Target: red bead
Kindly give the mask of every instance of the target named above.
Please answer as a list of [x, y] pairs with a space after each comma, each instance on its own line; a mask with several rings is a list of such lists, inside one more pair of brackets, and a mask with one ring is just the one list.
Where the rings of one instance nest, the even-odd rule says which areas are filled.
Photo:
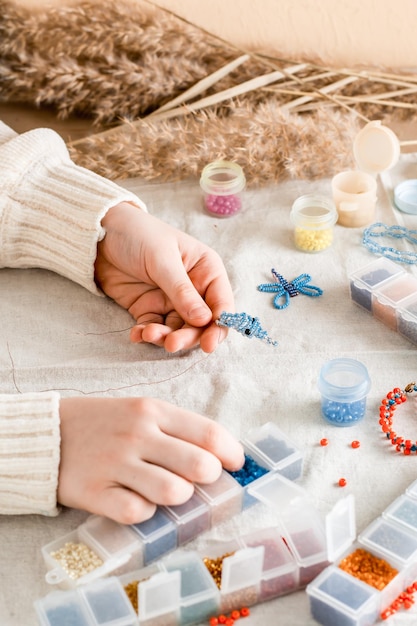
[[250, 615], [250, 609], [247, 607], [243, 607], [240, 609], [240, 613], [241, 617], [246, 617]]
[[235, 622], [235, 621], [232, 617], [228, 617], [225, 622], [225, 626], [233, 626]]
[[390, 617], [394, 614], [394, 610], [393, 612], [390, 608], [385, 609], [380, 615], [381, 619], [384, 620], [388, 619]]
[[338, 482], [339, 486], [341, 487], [345, 487], [347, 483], [346, 479], [344, 478], [340, 478]]
[[231, 613], [231, 617], [235, 620], [239, 619], [240, 617], [240, 611], [238, 610], [233, 610]]
[[218, 623], [220, 624], [224, 624], [226, 623], [226, 619], [227, 619], [226, 615], [221, 614], [221, 615], [218, 616]]
[[209, 621], [210, 626], [218, 626], [219, 622], [217, 617], [211, 617]]
[[351, 447], [355, 449], [360, 447], [360, 441], [356, 440], [354, 440], [353, 442], [352, 440]]
[[320, 445], [323, 446], [327, 446], [328, 444], [329, 443], [327, 438], [322, 438], [320, 441]]

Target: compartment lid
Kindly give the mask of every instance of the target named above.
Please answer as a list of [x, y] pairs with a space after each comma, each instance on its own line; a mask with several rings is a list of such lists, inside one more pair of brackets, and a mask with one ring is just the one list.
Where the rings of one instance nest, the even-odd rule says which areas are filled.
[[355, 539], [356, 535], [355, 504], [353, 494], [349, 495], [339, 500], [330, 512], [325, 516], [325, 526], [328, 560], [333, 563], [343, 552], [349, 548]]
[[306, 504], [310, 501], [310, 497], [305, 489], [277, 472], [275, 473], [270, 472], [257, 480], [255, 485], [248, 486], [248, 493], [255, 498], [280, 513], [293, 503], [300, 500], [306, 500]]
[[370, 122], [363, 127], [355, 137], [353, 147], [354, 158], [360, 170], [370, 173], [377, 174], [385, 170], [392, 168], [398, 161], [400, 154], [400, 144], [398, 139], [394, 132], [377, 120]]
[[257, 585], [261, 579], [264, 556], [264, 546], [259, 546], [240, 549], [232, 555], [223, 559], [222, 563], [221, 584], [221, 592], [225, 594], [240, 590], [248, 587]]
[[149, 579], [141, 582], [138, 587], [139, 607], [139, 619], [144, 621], [153, 618], [169, 613], [172, 613], [179, 610], [181, 593], [181, 573], [178, 569], [174, 571], [157, 573]]

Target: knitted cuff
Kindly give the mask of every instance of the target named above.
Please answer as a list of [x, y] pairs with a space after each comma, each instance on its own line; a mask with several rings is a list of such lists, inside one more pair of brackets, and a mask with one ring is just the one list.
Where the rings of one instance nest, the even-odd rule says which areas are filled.
[[108, 210], [122, 201], [127, 201], [146, 211], [145, 205], [135, 195], [112, 182], [72, 162], [64, 142], [58, 134], [48, 129], [37, 129], [17, 136], [0, 147], [0, 179], [2, 191], [0, 198], [0, 238], [2, 245], [0, 252], [0, 266], [21, 268], [36, 267], [51, 270], [76, 282], [94, 293], [100, 293], [94, 282], [94, 264], [97, 252], [97, 241], [103, 238], [105, 234], [100, 222]]
[[0, 514], [39, 514], [51, 516], [57, 515], [58, 511], [56, 502], [60, 451], [59, 394], [54, 392], [12, 395], [0, 395]]
[[9, 127], [7, 125], [0, 121], [0, 146], [5, 143], [11, 139], [15, 138], [18, 134]]

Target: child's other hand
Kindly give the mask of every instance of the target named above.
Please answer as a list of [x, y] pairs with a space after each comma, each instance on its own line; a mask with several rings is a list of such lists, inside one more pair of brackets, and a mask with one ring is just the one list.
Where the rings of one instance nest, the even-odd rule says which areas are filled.
[[244, 461], [242, 446], [225, 428], [210, 419], [160, 400], [148, 398], [69, 398], [61, 400], [60, 408], [61, 426], [61, 454], [57, 499], [63, 505], [105, 516], [121, 523], [138, 523], [153, 516], [156, 505], [177, 505], [186, 502], [193, 493], [193, 483], [211, 483], [220, 476], [222, 466], [233, 471], [241, 468]]
[[227, 336], [227, 329], [218, 327], [215, 322], [223, 311], [234, 311], [233, 293], [222, 261], [217, 253], [206, 245], [128, 203], [122, 203], [109, 210], [102, 222], [107, 234], [99, 244], [95, 268], [96, 281], [105, 293], [130, 312], [136, 321], [131, 333], [131, 341], [136, 342], [147, 342], [163, 347], [170, 353], [199, 346], [207, 353], [213, 352], [217, 346]]

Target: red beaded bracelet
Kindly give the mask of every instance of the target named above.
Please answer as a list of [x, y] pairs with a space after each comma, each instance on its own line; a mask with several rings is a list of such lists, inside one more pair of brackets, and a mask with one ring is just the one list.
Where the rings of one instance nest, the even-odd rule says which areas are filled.
[[386, 397], [382, 400], [380, 408], [380, 415], [379, 424], [381, 425], [382, 431], [395, 447], [397, 451], [409, 455], [412, 453], [417, 453], [417, 442], [412, 442], [411, 440], [400, 437], [393, 431], [393, 416], [397, 406], [407, 401], [407, 394], [417, 391], [417, 384], [413, 382], [407, 385], [403, 391], [399, 388], [395, 388], [391, 391], [387, 393]]

